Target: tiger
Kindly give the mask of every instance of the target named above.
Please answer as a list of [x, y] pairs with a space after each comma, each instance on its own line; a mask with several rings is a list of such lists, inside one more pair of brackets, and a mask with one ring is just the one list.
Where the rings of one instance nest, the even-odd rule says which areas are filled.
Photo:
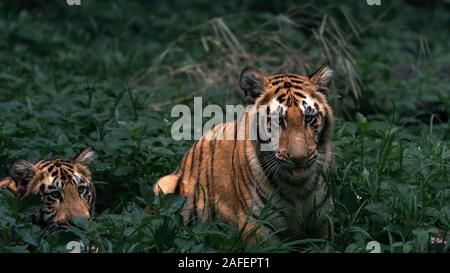
[[[335, 171], [335, 161], [332, 140], [334, 118], [332, 109], [327, 101], [331, 82], [335, 73], [330, 64], [325, 64], [309, 76], [289, 73], [280, 73], [269, 76], [253, 67], [245, 67], [240, 74], [239, 85], [244, 92], [247, 104], [245, 113], [232, 121], [219, 124], [208, 131], [189, 148], [175, 171], [159, 179], [153, 186], [153, 191], [156, 195], [165, 194], [177, 194], [185, 197], [185, 203], [181, 213], [185, 224], [194, 224], [216, 216], [242, 230], [243, 235], [251, 244], [266, 239], [277, 242], [283, 239], [314, 237], [328, 239], [334, 236], [333, 219], [332, 215], [333, 205], [330, 182]], [[272, 150], [262, 151], [261, 147], [264, 142], [261, 137], [236, 139], [237, 132], [248, 131], [252, 122], [257, 122], [263, 108], [267, 113], [267, 121], [269, 126], [274, 113], [278, 113], [279, 127], [278, 135], [268, 133], [269, 137], [277, 137], [276, 147]], [[268, 221], [258, 221], [264, 208], [268, 203], [272, 204], [272, 213]], [[222, 139], [215, 136], [232, 132], [236, 135], [234, 139]]]
[[69, 225], [72, 218], [75, 217], [90, 219], [94, 212], [96, 192], [91, 176], [90, 168], [97, 156], [96, 152], [92, 147], [88, 146], [71, 160], [59, 158], [40, 160], [34, 163], [23, 159], [16, 160], [11, 166], [9, 176], [0, 180], [0, 187], [8, 189], [13, 193], [24, 198], [28, 196], [37, 196], [42, 202], [42, 206], [37, 213], [29, 216], [32, 223], [42, 227], [48, 233], [63, 229]]

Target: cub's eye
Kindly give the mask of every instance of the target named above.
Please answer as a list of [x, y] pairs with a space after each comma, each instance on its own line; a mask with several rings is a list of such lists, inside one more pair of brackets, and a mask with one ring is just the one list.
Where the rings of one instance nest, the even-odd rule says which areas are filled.
[[307, 114], [306, 114], [304, 118], [305, 122], [305, 124], [307, 124], [311, 123], [311, 122], [315, 117], [315, 115]]
[[48, 194], [51, 198], [56, 199], [60, 199], [61, 195], [59, 191], [53, 191]]
[[87, 187], [85, 186], [79, 186], [78, 189], [78, 193], [81, 195], [85, 194], [87, 191]]

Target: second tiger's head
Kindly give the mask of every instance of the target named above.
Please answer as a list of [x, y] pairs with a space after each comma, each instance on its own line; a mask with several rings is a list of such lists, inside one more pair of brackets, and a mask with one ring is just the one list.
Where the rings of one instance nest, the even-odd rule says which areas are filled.
[[333, 122], [333, 112], [327, 101], [330, 84], [334, 75], [334, 71], [330, 66], [325, 64], [310, 76], [286, 73], [277, 74], [268, 76], [254, 68], [245, 68], [242, 72], [240, 78], [240, 86], [245, 93], [246, 99], [249, 104], [253, 104], [258, 108], [264, 107], [268, 117], [267, 121], [269, 128], [275, 116], [278, 127], [276, 148], [271, 154], [279, 164], [283, 165], [286, 174], [292, 177], [304, 177], [310, 168], [322, 164], [325, 146], [331, 142]]
[[26, 160], [18, 160], [14, 162], [10, 170], [10, 176], [11, 184], [8, 188], [13, 188], [15, 192], [24, 197], [33, 195], [39, 197], [42, 202], [42, 206], [37, 214], [32, 217], [33, 222], [42, 226], [47, 226], [53, 224], [68, 224], [73, 217], [79, 217], [88, 219], [93, 215], [95, 204], [95, 188], [91, 178], [90, 166], [94, 161], [96, 157], [96, 152], [89, 146], [74, 158], [69, 160], [61, 158], [42, 160], [33, 163]]

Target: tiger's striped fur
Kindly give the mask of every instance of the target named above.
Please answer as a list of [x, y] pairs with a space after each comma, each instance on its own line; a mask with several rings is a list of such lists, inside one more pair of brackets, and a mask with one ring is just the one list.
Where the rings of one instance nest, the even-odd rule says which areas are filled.
[[91, 147], [88, 147], [72, 160], [60, 158], [36, 161], [34, 164], [25, 160], [19, 160], [14, 162], [10, 170], [10, 176], [0, 180], [0, 187], [7, 188], [13, 192], [23, 197], [34, 195], [39, 196], [42, 201], [42, 207], [36, 215], [32, 215], [31, 219], [34, 223], [44, 227], [48, 227], [57, 228], [68, 223], [72, 217], [76, 217], [90, 218], [94, 212], [95, 204], [95, 188], [91, 178], [89, 167], [95, 161], [96, 153]]
[[[214, 213], [224, 220], [244, 230], [247, 235], [254, 229], [262, 209], [270, 200], [276, 210], [270, 221], [258, 229], [257, 236], [250, 238], [254, 242], [260, 237], [279, 230], [278, 235], [291, 238], [318, 235], [327, 238], [333, 233], [331, 214], [332, 202], [327, 178], [334, 168], [334, 157], [332, 141], [332, 134], [334, 121], [332, 109], [327, 102], [328, 89], [334, 72], [328, 65], [324, 65], [310, 77], [291, 74], [282, 74], [267, 76], [253, 68], [245, 68], [241, 74], [240, 85], [245, 92], [249, 105], [244, 115], [238, 120], [217, 126], [208, 132], [189, 149], [175, 172], [160, 179], [154, 186], [154, 192], [181, 194], [187, 198], [183, 215], [185, 222], [189, 223], [207, 219]], [[278, 146], [275, 151], [260, 151], [261, 141], [248, 139], [238, 140], [235, 134], [234, 140], [217, 139], [216, 135], [228, 132], [248, 132], [250, 123], [255, 122], [262, 105], [269, 105], [269, 112], [278, 111], [282, 113], [280, 121], [281, 130], [278, 136]]]

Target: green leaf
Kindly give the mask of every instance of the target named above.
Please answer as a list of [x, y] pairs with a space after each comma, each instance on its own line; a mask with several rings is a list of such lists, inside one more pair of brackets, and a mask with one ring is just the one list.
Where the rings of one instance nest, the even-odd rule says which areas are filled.
[[113, 174], [116, 176], [125, 176], [131, 173], [134, 169], [133, 167], [129, 166], [123, 166], [119, 167], [115, 170]]

